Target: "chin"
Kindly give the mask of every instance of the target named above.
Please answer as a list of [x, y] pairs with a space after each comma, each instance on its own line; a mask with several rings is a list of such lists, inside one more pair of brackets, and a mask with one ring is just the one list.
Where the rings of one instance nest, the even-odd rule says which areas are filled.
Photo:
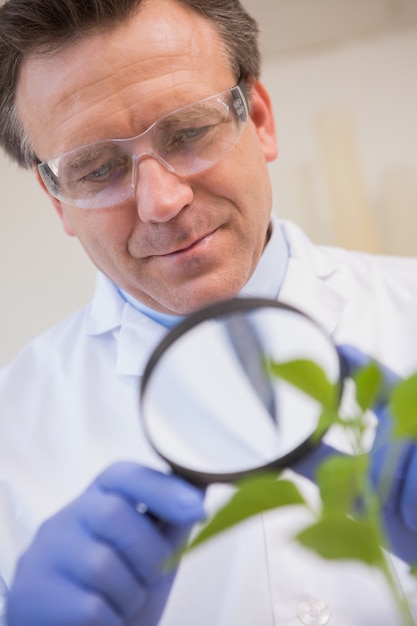
[[245, 283], [238, 282], [240, 284], [235, 284], [228, 287], [224, 285], [220, 285], [216, 288], [202, 290], [198, 293], [193, 293], [186, 302], [183, 302], [183, 314], [189, 314], [216, 303], [229, 300], [238, 296], [242, 289]]

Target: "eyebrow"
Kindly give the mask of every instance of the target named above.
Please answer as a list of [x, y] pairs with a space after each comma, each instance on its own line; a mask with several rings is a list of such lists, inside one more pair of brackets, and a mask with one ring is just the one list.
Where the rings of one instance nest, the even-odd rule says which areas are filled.
[[57, 166], [62, 159], [65, 167], [65, 171], [70, 172], [81, 170], [103, 154], [105, 147], [120, 148], [119, 143], [123, 144], [135, 139], [146, 133], [154, 126], [159, 126], [164, 127], [164, 122], [168, 126], [173, 123], [178, 123], [185, 124], [199, 119], [204, 115], [211, 113], [219, 119], [226, 119], [231, 107], [228, 103], [219, 98], [215, 100], [218, 106], [214, 106], [209, 102], [217, 96], [204, 100], [195, 102], [168, 113], [153, 122], [153, 123], [138, 134], [132, 137], [124, 139], [111, 138], [92, 143], [69, 152], [56, 158]]
[[209, 106], [204, 106], [204, 103], [192, 105], [188, 108], [181, 109], [178, 111], [174, 111], [156, 121], [156, 126], [172, 123], [186, 123], [189, 121], [193, 121], [198, 120], [205, 116], [212, 114], [213, 118], [221, 119], [226, 116], [230, 109], [228, 104], [221, 102], [224, 106], [223, 110], [219, 107]]
[[63, 163], [65, 167], [65, 171], [74, 171], [82, 169], [102, 156], [105, 152], [106, 148], [118, 149], [118, 146], [111, 141], [113, 140], [104, 140], [80, 148], [73, 151], [64, 156]]

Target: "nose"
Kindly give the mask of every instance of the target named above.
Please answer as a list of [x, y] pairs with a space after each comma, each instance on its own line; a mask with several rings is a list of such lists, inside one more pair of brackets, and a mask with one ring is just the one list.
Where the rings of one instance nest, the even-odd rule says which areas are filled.
[[135, 195], [138, 214], [141, 221], [150, 223], [167, 222], [176, 216], [186, 206], [192, 202], [194, 194], [191, 186], [153, 157], [149, 156], [142, 159], [137, 163]]

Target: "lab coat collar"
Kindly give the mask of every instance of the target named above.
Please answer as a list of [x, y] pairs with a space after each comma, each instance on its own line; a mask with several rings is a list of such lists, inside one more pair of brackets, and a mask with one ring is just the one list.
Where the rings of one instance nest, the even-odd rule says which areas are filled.
[[313, 245], [301, 230], [296, 226], [288, 222], [281, 222], [281, 226], [288, 243], [290, 256], [284, 281], [280, 291], [279, 300], [288, 304], [302, 311], [309, 316], [330, 335], [334, 333], [341, 319], [348, 301], [346, 296], [334, 288], [331, 282], [331, 278], [340, 268], [340, 262], [326, 252], [326, 248]]
[[134, 308], [130, 304], [126, 303], [124, 307], [120, 331], [118, 337], [117, 366], [117, 370], [118, 374], [143, 376], [147, 362], [154, 350], [168, 331], [165, 327], [145, 315]]
[[263, 252], [255, 271], [240, 293], [240, 297], [252, 297], [277, 299], [287, 269], [289, 254], [288, 244], [277, 218], [272, 214], [271, 219], [272, 230], [270, 239]]
[[97, 273], [95, 290], [93, 298], [90, 304], [86, 322], [86, 333], [91, 336], [102, 334], [113, 330], [120, 326], [124, 308], [125, 302], [120, 296], [114, 284], [104, 275], [100, 272]]
[[151, 354], [166, 333], [166, 329], [156, 322], [139, 312], [122, 298], [115, 285], [105, 276], [99, 272], [97, 276], [96, 288], [86, 322], [86, 331], [88, 335], [95, 336], [110, 333], [117, 339], [117, 359], [116, 366], [118, 374], [141, 376]]

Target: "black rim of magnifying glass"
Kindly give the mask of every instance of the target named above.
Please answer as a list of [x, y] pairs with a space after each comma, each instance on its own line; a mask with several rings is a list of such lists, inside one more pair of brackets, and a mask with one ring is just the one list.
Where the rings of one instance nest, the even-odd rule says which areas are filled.
[[241, 471], [221, 473], [211, 473], [194, 470], [173, 461], [168, 457], [160, 452], [153, 441], [148, 429], [146, 417], [143, 413], [143, 406], [148, 384], [154, 370], [163, 354], [180, 338], [190, 330], [205, 321], [223, 317], [239, 312], [248, 312], [263, 308], [273, 308], [290, 311], [310, 321], [313, 326], [323, 335], [334, 348], [339, 363], [339, 402], [342, 396], [344, 381], [347, 375], [346, 366], [331, 338], [317, 322], [300, 310], [287, 304], [265, 298], [240, 297], [210, 305], [191, 314], [168, 332], [152, 353], [145, 368], [140, 387], [140, 401], [142, 420], [146, 436], [152, 447], [156, 452], [172, 469], [176, 474], [198, 485], [207, 485], [213, 483], [233, 483], [246, 477], [274, 470], [279, 470], [289, 466], [314, 448], [319, 443], [315, 431], [289, 453], [275, 460], [261, 466]]

